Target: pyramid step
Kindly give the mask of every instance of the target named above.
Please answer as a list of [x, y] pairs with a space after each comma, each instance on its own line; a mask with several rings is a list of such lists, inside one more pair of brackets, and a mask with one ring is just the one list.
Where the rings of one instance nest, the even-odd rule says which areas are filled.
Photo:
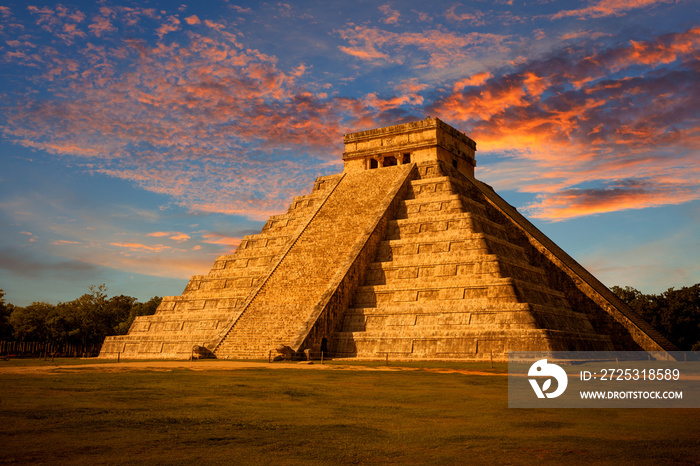
[[257, 278], [263, 276], [267, 269], [264, 267], [243, 267], [239, 268], [212, 268], [208, 274], [200, 277], [207, 280], [213, 279], [244, 278], [244, 277]]
[[486, 206], [480, 201], [466, 197], [462, 194], [446, 194], [443, 196], [432, 196], [425, 198], [406, 199], [398, 206], [396, 219], [419, 218], [440, 214], [450, 214], [464, 212], [471, 212], [481, 217], [488, 217]]
[[416, 179], [411, 181], [412, 193], [427, 193], [444, 190], [448, 187], [454, 187], [462, 183], [454, 177], [443, 175], [437, 176], [425, 179], [425, 178]]
[[338, 335], [335, 341], [334, 354], [339, 357], [375, 357], [386, 354], [391, 358], [476, 358], [487, 359], [491, 356], [504, 355], [509, 351], [575, 350], [579, 351], [594, 350], [604, 350], [612, 347], [609, 337], [587, 332], [552, 332], [542, 329], [517, 328], [519, 329], [479, 329], [442, 332], [430, 335], [418, 332], [398, 336], [381, 332], [345, 332]]
[[[235, 308], [242, 303], [244, 298], [240, 297], [234, 298], [227, 298], [221, 297], [219, 293], [209, 293], [214, 295], [208, 299], [200, 296], [200, 299], [193, 299], [181, 295], [177, 301], [162, 302], [158, 308], [155, 315], [165, 314], [180, 313], [196, 314], [203, 313], [218, 312], [218, 310], [226, 311]], [[204, 291], [198, 294], [203, 295]]]
[[517, 278], [536, 283], [546, 283], [547, 281], [544, 271], [540, 268], [532, 266], [523, 261], [501, 258], [495, 255], [483, 255], [461, 259], [452, 255], [433, 255], [425, 260], [404, 261], [399, 260], [415, 256], [397, 257], [394, 261], [380, 262], [374, 262], [368, 265], [365, 275], [365, 284], [385, 284], [389, 281], [424, 277], [456, 275], [461, 276], [472, 274], [494, 274], [500, 277], [508, 277]]
[[366, 304], [402, 301], [451, 300], [471, 299], [484, 297], [510, 299], [515, 301], [564, 307], [569, 308], [570, 306], [563, 293], [552, 289], [547, 286], [510, 278], [499, 278], [491, 276], [472, 277], [468, 280], [457, 276], [447, 276], [445, 277], [432, 277], [424, 279], [404, 280], [398, 280], [390, 284], [376, 285], [364, 285], [357, 288], [354, 301], [356, 305], [361, 303], [363, 307], [371, 307]]
[[217, 290], [236, 288], [250, 289], [258, 284], [263, 277], [260, 275], [251, 275], [247, 276], [221, 277], [221, 278], [206, 276], [193, 277], [190, 281], [185, 289], [186, 292]]
[[[439, 313], [444, 312], [470, 313], [485, 312], [518, 312], [531, 310], [532, 306], [526, 303], [511, 302], [507, 303], [497, 303], [489, 301], [486, 299], [471, 299], [452, 302], [448, 308], [443, 303], [437, 302], [407, 303], [403, 302], [397, 303], [389, 303], [381, 307], [349, 307], [346, 311], [345, 316], [351, 316], [388, 315], [411, 314]], [[547, 308], [553, 310], [559, 308]]]
[[144, 320], [136, 322], [129, 330], [129, 335], [148, 334], [189, 335], [205, 335], [207, 339], [213, 336], [211, 332], [221, 329], [225, 326], [230, 319], [229, 315], [216, 319], [197, 319], [172, 321], [162, 320], [150, 321]]
[[[367, 273], [376, 273], [379, 271], [387, 272], [414, 267], [431, 269], [440, 266], [463, 266], [468, 270], [471, 268], [475, 273], [479, 273], [479, 269], [473, 267], [483, 267], [490, 268], [494, 262], [499, 265], [501, 269], [510, 272], [516, 269], [522, 269], [522, 274], [535, 274], [539, 277], [544, 277], [544, 270], [540, 267], [536, 267], [523, 260], [515, 259], [511, 257], [502, 257], [495, 254], [474, 254], [470, 252], [465, 252], [461, 254], [435, 254], [428, 258], [421, 257], [416, 255], [397, 256], [393, 261], [373, 262], [367, 266]], [[510, 273], [504, 273], [504, 276], [514, 276]], [[546, 282], [546, 280], [534, 280], [538, 282]]]
[[238, 254], [228, 256], [224, 259], [219, 258], [215, 264], [216, 270], [238, 268], [246, 268], [250, 267], [257, 268], [264, 268], [266, 271], [273, 259], [278, 256], [279, 251], [271, 251], [265, 254], [258, 253], [261, 251], [252, 250], [245, 250]]
[[286, 234], [274, 234], [270, 233], [268, 234], [248, 235], [244, 236], [236, 250], [243, 250], [248, 249], [281, 247], [288, 242], [291, 237], [291, 232], [286, 232]]
[[353, 300], [353, 306], [358, 307], [376, 307], [401, 302], [412, 303], [430, 301], [444, 301], [446, 306], [458, 300], [489, 299], [501, 303], [518, 301], [517, 294], [511, 279], [492, 280], [485, 284], [478, 285], [465, 283], [461, 283], [454, 286], [412, 287], [392, 288], [380, 285], [358, 287]]
[[[397, 280], [390, 284], [377, 284], [371, 285], [365, 284], [357, 288], [357, 293], [362, 293], [371, 292], [380, 293], [392, 291], [414, 291], [461, 288], [462, 289], [468, 288], [481, 289], [492, 287], [502, 287], [506, 286], [513, 287], [516, 281], [510, 278], [498, 277], [469, 277], [469, 281], [462, 277], [451, 275], [452, 276], [432, 277], [427, 277], [419, 279], [407, 280]], [[564, 296], [561, 292], [552, 292]]]
[[436, 254], [452, 254], [467, 251], [484, 254], [495, 254], [510, 258], [525, 260], [524, 249], [503, 239], [483, 233], [472, 232], [467, 235], [456, 232], [441, 232], [425, 237], [418, 236], [399, 239], [385, 240], [379, 243], [376, 261], [381, 262], [390, 261], [399, 256], [408, 255], [424, 255], [428, 256]]
[[488, 224], [493, 228], [499, 230], [506, 230], [503, 226], [473, 212], [464, 211], [458, 212], [445, 213], [438, 211], [434, 213], [427, 213], [421, 216], [412, 216], [408, 218], [396, 219], [389, 222], [388, 225], [390, 229], [399, 228], [405, 228], [417, 224], [448, 223], [449, 226], [454, 223], [457, 228], [468, 228], [474, 225]]
[[100, 358], [114, 358], [118, 357], [132, 359], [189, 359], [193, 354], [193, 347], [198, 346], [203, 346], [209, 336], [205, 334], [189, 335], [176, 335], [164, 334], [162, 335], [136, 336], [131, 335], [110, 337], [106, 338], [100, 353]]
[[427, 334], [437, 330], [433, 327], [443, 327], [450, 330], [451, 326], [482, 328], [536, 328], [573, 329], [593, 331], [591, 324], [585, 315], [568, 309], [549, 306], [534, 306], [514, 303], [497, 306], [414, 306], [390, 306], [386, 308], [350, 308], [344, 317], [342, 331], [366, 331], [380, 329], [387, 331], [399, 331], [403, 328], [422, 327]]
[[398, 239], [412, 237], [429, 237], [436, 234], [449, 231], [457, 234], [484, 233], [505, 240], [507, 239], [506, 229], [502, 226], [472, 212], [454, 212], [452, 213], [442, 213], [411, 216], [408, 218], [395, 220], [388, 223], [386, 239]]

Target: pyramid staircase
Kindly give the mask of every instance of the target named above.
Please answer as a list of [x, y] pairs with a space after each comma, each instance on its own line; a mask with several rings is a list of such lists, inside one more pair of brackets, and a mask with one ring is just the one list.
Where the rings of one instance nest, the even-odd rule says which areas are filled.
[[[303, 345], [313, 327], [317, 326], [323, 335], [329, 336], [350, 297], [350, 290], [357, 286], [357, 278], [349, 276], [350, 268], [363, 269], [361, 253], [402, 186], [407, 183], [412, 166], [396, 166], [376, 172], [345, 173], [304, 230], [289, 244], [284, 254], [272, 268], [261, 287], [250, 295], [240, 314], [231, 324], [217, 344], [212, 344], [216, 357], [268, 357], [271, 351], [282, 344], [297, 352]], [[334, 297], [343, 302], [329, 323], [321, 316], [329, 311], [329, 301], [339, 289], [346, 288], [345, 297]]]

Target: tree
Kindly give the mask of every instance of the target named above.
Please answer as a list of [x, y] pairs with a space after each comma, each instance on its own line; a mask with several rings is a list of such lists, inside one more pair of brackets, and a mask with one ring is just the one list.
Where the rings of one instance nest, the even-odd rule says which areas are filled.
[[100, 344], [105, 335], [110, 334], [111, 328], [108, 324], [108, 319], [105, 318], [105, 311], [107, 304], [106, 293], [107, 287], [103, 284], [97, 287], [93, 285], [89, 287], [90, 293], [86, 293], [76, 300], [59, 304], [62, 316], [67, 320], [70, 327], [68, 337], [73, 343], [81, 345], [86, 352], [90, 344]]
[[13, 305], [5, 302], [5, 294], [4, 290], [0, 289], [0, 341], [5, 341], [12, 340], [13, 337], [12, 332], [12, 326], [9, 320], [14, 307]]
[[138, 305], [137, 299], [130, 296], [121, 295], [110, 298], [107, 302], [105, 309], [105, 323], [109, 325], [111, 329], [110, 334], [119, 334], [119, 328], [125, 320], [128, 320], [133, 308]]
[[55, 310], [55, 306], [45, 302], [35, 302], [25, 307], [17, 307], [13, 309], [9, 321], [13, 328], [13, 334], [16, 339], [20, 341], [31, 341], [44, 342], [49, 341], [49, 333], [46, 324], [48, 318]]
[[700, 350], [700, 283], [689, 287], [683, 287], [679, 289], [670, 288], [662, 294], [656, 295], [652, 294], [646, 295], [631, 287], [622, 288], [615, 286], [611, 288], [613, 292], [681, 350]]
[[162, 297], [155, 296], [145, 303], [136, 302], [131, 308], [128, 316], [124, 321], [120, 322], [115, 329], [115, 333], [120, 335], [127, 334], [129, 329], [136, 317], [155, 314], [156, 310], [162, 301]]
[[107, 335], [126, 334], [137, 316], [154, 314], [163, 298], [155, 296], [145, 303], [138, 302], [136, 298], [124, 294], [107, 299], [107, 286], [103, 284], [99, 286], [89, 286], [89, 292], [74, 300], [53, 305], [45, 302], [35, 302], [25, 307], [16, 307], [10, 304], [5, 304], [4, 291], [0, 289], [0, 341], [16, 339], [22, 341], [26, 341], [76, 345], [88, 350], [90, 346], [99, 346]]
[[660, 296], [661, 305], [665, 312], [663, 312], [660, 321], [661, 325], [668, 333], [679, 348], [679, 349], [688, 350], [692, 349], [693, 345], [700, 342], [700, 283], [690, 287], [683, 287], [679, 289], [670, 288]]

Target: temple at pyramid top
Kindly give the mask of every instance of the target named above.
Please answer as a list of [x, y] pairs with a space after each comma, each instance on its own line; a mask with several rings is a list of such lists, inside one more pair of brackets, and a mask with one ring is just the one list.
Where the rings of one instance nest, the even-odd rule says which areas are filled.
[[476, 143], [469, 137], [438, 119], [429, 117], [424, 120], [348, 134], [344, 136], [345, 149], [343, 156], [345, 171], [364, 170], [413, 163], [420, 164], [440, 161], [453, 167], [467, 176], [474, 177]]
[[259, 233], [244, 237], [235, 252], [217, 257], [208, 274], [193, 276], [180, 296], [165, 297], [154, 315], [137, 317], [126, 335], [106, 338], [100, 356], [106, 358], [188, 358], [192, 356], [265, 359], [276, 354], [353, 358], [505, 360], [509, 351], [673, 350], [674, 346], [488, 186], [474, 177], [476, 142], [435, 117], [419, 121], [345, 135], [344, 172], [317, 178], [310, 193], [293, 198], [287, 212], [270, 217]]

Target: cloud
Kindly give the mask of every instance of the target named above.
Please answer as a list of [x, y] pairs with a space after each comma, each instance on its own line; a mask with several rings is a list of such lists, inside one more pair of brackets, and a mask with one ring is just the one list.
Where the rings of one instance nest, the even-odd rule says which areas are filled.
[[57, 246], [64, 245], [75, 245], [82, 244], [82, 243], [77, 241], [61, 240], [57, 240], [50, 243], [53, 245], [59, 245]]
[[398, 24], [400, 16], [400, 12], [391, 8], [390, 5], [382, 5], [377, 8], [382, 12], [384, 16], [380, 21], [386, 24]]
[[202, 236], [204, 242], [210, 244], [221, 245], [233, 248], [236, 248], [241, 242], [242, 238], [238, 237], [233, 237], [223, 233], [217, 232], [211, 232]]
[[[634, 205], [650, 205], [642, 193], [623, 195], [615, 183], [637, 177], [649, 180], [649, 188], [667, 203], [690, 198], [695, 185], [692, 155], [697, 149], [698, 54], [700, 28], [595, 51], [572, 45], [536, 60], [524, 59], [502, 68], [460, 73], [463, 63], [510, 54], [515, 40], [507, 35], [452, 32], [442, 26], [418, 32], [394, 32], [351, 23], [335, 34], [344, 42], [338, 49], [364, 63], [402, 65], [429, 73], [460, 74], [437, 89], [432, 81], [409, 76], [381, 91], [350, 98], [327, 90], [330, 83], [316, 80], [311, 67], [303, 63], [286, 64], [243, 43], [245, 35], [229, 23], [205, 21], [205, 31], [181, 30], [178, 18], [151, 10], [103, 6], [91, 21], [81, 21], [77, 10], [34, 8], [31, 16], [57, 38], [66, 33], [64, 24], [73, 24], [75, 46], [62, 48], [31, 47], [29, 38], [18, 38], [6, 55], [9, 62], [37, 70], [28, 82], [52, 82], [39, 99], [33, 89], [13, 96], [4, 110], [2, 129], [6, 139], [26, 147], [46, 151], [93, 172], [127, 180], [147, 190], [169, 196], [175, 203], [192, 211], [236, 215], [261, 220], [285, 210], [293, 196], [308, 191], [316, 175], [338, 171], [343, 133], [433, 114], [469, 132], [479, 145], [479, 154], [502, 152], [525, 162], [520, 173], [479, 169], [506, 186], [517, 180], [521, 189], [542, 196], [530, 210], [545, 219], [567, 218]], [[144, 33], [139, 40], [122, 32], [138, 22]], [[79, 31], [91, 36], [105, 35], [114, 28], [120, 33], [87, 42]], [[455, 7], [449, 10], [454, 21], [466, 21]], [[661, 171], [670, 179], [660, 180]]]
[[444, 16], [448, 21], [457, 22], [466, 21], [475, 26], [481, 26], [485, 24], [485, 21], [483, 20], [484, 14], [479, 10], [471, 10], [474, 11], [470, 13], [466, 13], [456, 14], [455, 11], [457, 7], [456, 5], [450, 8], [446, 11]]
[[610, 16], [622, 16], [627, 12], [636, 9], [649, 8], [666, 3], [675, 3], [675, 0], [601, 0], [596, 3], [588, 7], [580, 9], [561, 11], [550, 16], [553, 19], [560, 19], [566, 17], [575, 17], [580, 19], [591, 18], [600, 18]]
[[183, 233], [179, 233], [169, 237], [169, 239], [173, 240], [177, 242], [184, 242], [190, 239], [191, 237], [187, 234]]
[[[332, 159], [330, 167], [338, 167], [342, 136], [347, 128], [358, 124], [369, 125], [374, 122], [367, 104], [360, 100], [309, 92], [301, 83], [307, 68], [302, 64], [290, 69], [279, 69], [276, 59], [244, 46], [229, 34], [215, 29], [204, 35], [190, 32], [188, 36], [170, 44], [149, 45], [142, 40], [112, 38], [112, 47], [88, 43], [69, 57], [54, 53], [40, 59], [55, 62], [54, 72], [44, 78], [55, 82], [53, 98], [37, 99], [30, 93], [17, 98], [14, 108], [8, 111], [3, 129], [5, 137], [24, 146], [71, 158], [91, 171], [129, 180], [148, 190], [172, 196], [176, 202], [193, 210], [241, 215], [259, 220], [285, 210], [294, 194], [308, 191], [319, 170]], [[118, 22], [123, 22], [123, 11], [103, 12]], [[304, 147], [304, 157], [289, 155], [295, 146]], [[168, 32], [157, 25], [153, 35], [159, 37]], [[166, 24], [177, 25], [171, 16]]]
[[137, 243], [108, 243], [112, 246], [120, 248], [124, 248], [133, 251], [139, 251], [156, 252], [158, 253], [171, 248], [167, 246], [158, 244], [159, 245], [148, 245]]
[[[405, 64], [409, 59], [416, 61], [416, 68], [431, 67], [441, 69], [455, 65], [456, 62], [479, 56], [494, 51], [503, 49], [510, 37], [496, 34], [471, 32], [466, 34], [446, 31], [441, 29], [429, 29], [419, 32], [396, 33], [363, 26], [352, 26], [336, 32], [345, 40], [349, 42], [349, 46], [339, 46], [339, 50], [347, 54], [363, 60], [379, 63], [383, 62]], [[415, 55], [415, 51], [422, 52]]]
[[169, 33], [177, 31], [180, 27], [179, 28], [180, 23], [179, 19], [174, 16], [169, 16], [166, 22], [161, 25], [156, 31], [156, 33], [161, 40], [164, 35]]
[[532, 217], [559, 221], [581, 216], [632, 209], [640, 209], [679, 204], [693, 200], [700, 199], [700, 189], [696, 186], [685, 184], [661, 183], [648, 180], [628, 179], [600, 189], [586, 189], [574, 188], [538, 196], [538, 202], [532, 204], [526, 208], [527, 214]]
[[105, 33], [112, 32], [116, 31], [117, 29], [108, 18], [100, 16], [95, 16], [92, 21], [88, 28], [93, 35], [97, 37], [101, 37], [105, 35]]
[[201, 22], [197, 15], [192, 15], [183, 19], [189, 25], [193, 25], [200, 24]]
[[170, 237], [168, 238], [177, 242], [183, 242], [191, 239], [191, 236], [185, 233], [179, 232], [167, 231], [169, 232], [155, 232], [149, 233], [145, 236], [152, 237]]
[[[700, 197], [699, 172], [694, 157], [700, 142], [698, 106], [700, 92], [695, 84], [700, 78], [696, 57], [700, 48], [700, 27], [680, 33], [670, 34], [646, 41], [640, 41], [594, 53], [568, 48], [567, 53], [524, 63], [514, 72], [499, 76], [482, 75], [477, 79], [473, 76], [456, 82], [451, 93], [428, 106], [430, 114], [445, 115], [471, 128], [470, 135], [478, 142], [480, 152], [503, 152], [528, 161], [517, 174], [494, 167], [488, 173], [510, 186], [514, 184], [506, 177], [517, 176], [520, 190], [540, 195], [537, 202], [528, 207], [528, 212], [538, 218], [556, 220], [632, 208], [642, 208], [686, 202]], [[644, 181], [644, 186], [632, 184], [633, 180]]]
[[77, 260], [57, 260], [52, 257], [49, 258], [45, 257], [41, 260], [29, 258], [26, 254], [14, 250], [6, 249], [0, 249], [0, 269], [7, 270], [13, 274], [28, 278], [37, 278], [48, 275], [59, 273], [63, 276], [81, 275], [85, 272], [95, 271], [96, 267], [92, 264]]
[[477, 86], [482, 86], [485, 82], [494, 76], [488, 72], [480, 72], [466, 78], [461, 79], [456, 82], [453, 87], [453, 92], [461, 92], [464, 88], [468, 87]]

